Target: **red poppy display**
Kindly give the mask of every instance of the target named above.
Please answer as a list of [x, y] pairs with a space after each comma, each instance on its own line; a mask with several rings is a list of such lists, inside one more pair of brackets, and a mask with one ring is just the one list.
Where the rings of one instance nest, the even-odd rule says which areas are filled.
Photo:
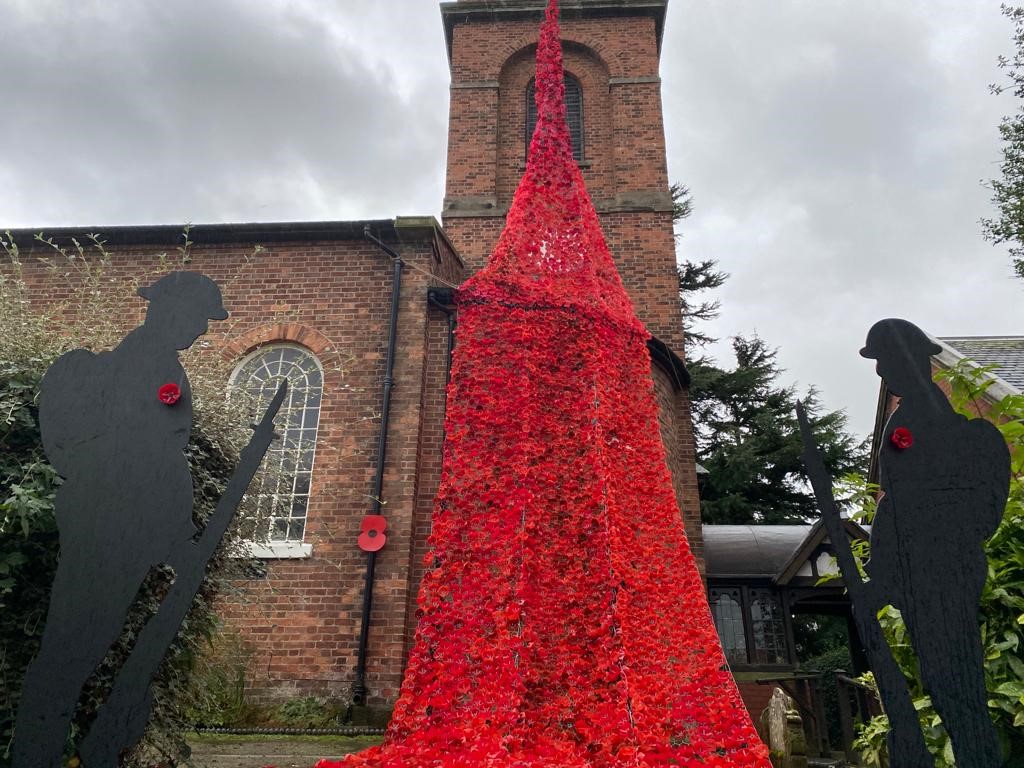
[[905, 427], [896, 427], [890, 435], [890, 441], [897, 449], [902, 450], [906, 449], [912, 446], [914, 441], [913, 435], [909, 429]]
[[366, 515], [363, 519], [361, 525], [361, 532], [358, 538], [358, 545], [363, 551], [372, 552], [379, 551], [385, 545], [387, 538], [385, 534], [386, 528], [386, 521], [385, 517], [378, 515]]
[[180, 386], [175, 383], [166, 383], [159, 388], [158, 393], [158, 399], [166, 405], [173, 405], [177, 403], [181, 396]]
[[693, 554], [688, 546], [661, 439], [645, 329], [632, 310], [572, 153], [566, 119], [556, 0], [551, 0], [537, 50], [537, 125], [523, 176], [490, 262], [457, 291], [458, 334], [448, 395], [443, 469], [418, 605], [420, 618], [399, 698], [383, 744], [339, 762], [321, 761], [320, 768], [605, 768], [659, 766], [770, 768], [767, 750], [759, 740], [722, 653]]

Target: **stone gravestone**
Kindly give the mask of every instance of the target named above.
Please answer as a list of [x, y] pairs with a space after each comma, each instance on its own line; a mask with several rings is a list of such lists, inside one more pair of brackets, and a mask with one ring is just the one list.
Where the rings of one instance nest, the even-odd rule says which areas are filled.
[[150, 685], [203, 580], [205, 569], [273, 438], [272, 422], [287, 391], [283, 383], [258, 426], [213, 514], [200, 532], [192, 522], [193, 486], [184, 450], [189, 438], [192, 416], [191, 389], [177, 355], [207, 331], [209, 320], [227, 319], [217, 284], [199, 273], [174, 271], [138, 293], [149, 302], [145, 321], [111, 351], [97, 354], [81, 349], [66, 353], [51, 366], [42, 382], [39, 411], [41, 436], [48, 459], [64, 480], [54, 502], [61, 547], [41, 648], [25, 675], [12, 745], [13, 768], [59, 768], [72, 716], [83, 687], [120, 634], [140, 585], [152, 569], [166, 565], [174, 571], [173, 581], [157, 612], [144, 626], [78, 751], [84, 768], [116, 768], [121, 751], [136, 744], [144, 733], [152, 704]]
[[806, 755], [806, 740], [803, 733], [803, 724], [793, 699], [780, 688], [774, 688], [768, 705], [761, 715], [761, 730], [770, 751], [770, 757], [774, 768], [807, 768], [808, 763]]

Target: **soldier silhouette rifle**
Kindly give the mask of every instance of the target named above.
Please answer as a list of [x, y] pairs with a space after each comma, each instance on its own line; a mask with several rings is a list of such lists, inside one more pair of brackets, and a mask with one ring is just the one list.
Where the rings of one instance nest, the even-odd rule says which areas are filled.
[[227, 489], [199, 538], [193, 519], [193, 485], [184, 449], [188, 442], [192, 420], [191, 389], [177, 355], [208, 330], [208, 321], [227, 319], [219, 288], [199, 273], [174, 272], [138, 293], [149, 302], [145, 321], [112, 350], [98, 354], [76, 349], [60, 357], [43, 377], [38, 414], [44, 450], [63, 481], [54, 502], [60, 539], [60, 554], [40, 650], [25, 674], [12, 748], [13, 768], [58, 768], [81, 689], [122, 632], [127, 614], [145, 578], [153, 568], [169, 564], [176, 577], [156, 614], [146, 623], [81, 749], [85, 768], [116, 768], [120, 751], [140, 739], [150, 714], [150, 682], [200, 586], [207, 563], [227, 527], [272, 438], [272, 420], [286, 393], [284, 383], [242, 457]]
[[[1003, 515], [1010, 485], [1010, 451], [996, 426], [983, 419], [969, 419], [956, 413], [931, 376], [931, 357], [942, 349], [917, 327], [905, 320], [887, 318], [872, 326], [860, 355], [877, 361], [876, 371], [900, 402], [884, 426], [879, 453], [879, 482], [882, 493], [871, 530], [871, 556], [865, 568], [869, 581], [862, 581], [853, 564], [845, 534], [830, 531], [851, 596], [857, 626], [871, 658], [891, 726], [890, 747], [893, 768], [933, 764], [930, 758], [922, 764], [920, 730], [902, 675], [892, 675], [892, 657], [887, 646], [878, 647], [877, 611], [888, 604], [900, 611], [918, 661], [921, 680], [950, 737], [958, 765], [964, 768], [998, 768], [1002, 758], [996, 732], [988, 713], [979, 625], [979, 602], [988, 571], [983, 545], [996, 532]], [[831, 483], [802, 413], [806, 462], [826, 524], [838, 527], [838, 511], [831, 497]]]

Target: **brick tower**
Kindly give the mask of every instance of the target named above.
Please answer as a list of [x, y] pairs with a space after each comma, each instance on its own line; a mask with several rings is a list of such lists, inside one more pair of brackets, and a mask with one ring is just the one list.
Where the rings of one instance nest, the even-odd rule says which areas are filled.
[[[681, 361], [683, 335], [677, 286], [674, 240], [660, 92], [659, 57], [667, 0], [562, 0], [561, 7], [567, 105], [574, 150], [618, 268], [636, 310], [655, 338], [651, 344], [655, 384], [661, 405], [661, 427], [676, 490], [694, 552], [702, 564], [703, 554], [687, 376]], [[500, 234], [511, 199], [523, 170], [532, 126], [532, 83], [538, 26], [545, 4], [542, 0], [461, 0], [441, 4], [451, 73], [450, 112], [446, 194], [443, 213], [444, 228], [471, 271], [483, 265]]]

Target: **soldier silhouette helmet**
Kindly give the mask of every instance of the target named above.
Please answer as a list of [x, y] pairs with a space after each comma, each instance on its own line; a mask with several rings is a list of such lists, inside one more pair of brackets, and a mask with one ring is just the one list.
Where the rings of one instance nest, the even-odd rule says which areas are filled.
[[200, 336], [208, 332], [208, 320], [225, 320], [229, 313], [224, 309], [220, 290], [214, 282], [202, 274], [191, 272], [173, 272], [161, 278], [149, 287], [139, 289], [138, 294], [150, 302], [143, 327], [157, 332], [157, 336], [178, 350], [187, 349]]
[[894, 394], [902, 395], [909, 391], [931, 385], [931, 357], [940, 353], [943, 348], [913, 323], [902, 319], [888, 318], [876, 322], [869, 330], [865, 345], [860, 351], [861, 357], [877, 360], [876, 370]]
[[870, 359], [880, 359], [888, 355], [898, 354], [910, 359], [917, 359], [939, 354], [943, 349], [914, 324], [902, 319], [888, 318], [876, 322], [869, 330], [865, 345], [860, 351], [861, 356]]
[[161, 303], [172, 303], [178, 306], [205, 313], [205, 319], [222, 320], [228, 318], [228, 312], [224, 309], [222, 297], [219, 287], [209, 278], [197, 272], [175, 272], [164, 276], [150, 286], [139, 289], [137, 294], [152, 304]]

